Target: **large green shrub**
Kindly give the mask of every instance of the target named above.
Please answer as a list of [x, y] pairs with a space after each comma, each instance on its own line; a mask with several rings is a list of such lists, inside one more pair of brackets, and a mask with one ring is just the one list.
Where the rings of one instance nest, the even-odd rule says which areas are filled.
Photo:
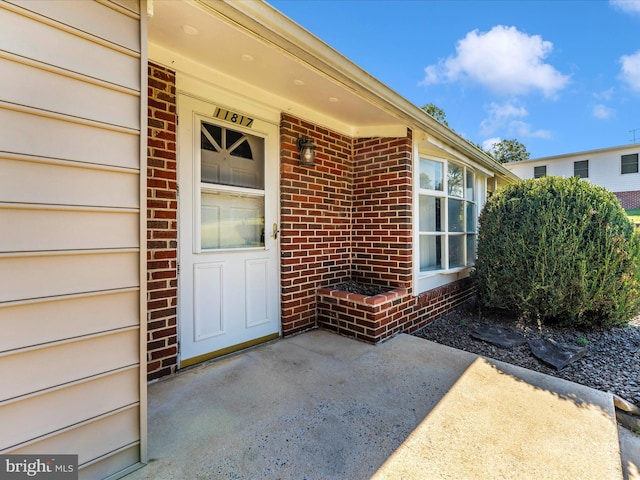
[[504, 188], [488, 200], [480, 216], [478, 255], [474, 274], [478, 283], [480, 304], [486, 307], [506, 310], [515, 314], [540, 321], [589, 327], [623, 325], [640, 310], [640, 238], [614, 195], [603, 188], [575, 178], [547, 177], [536, 180], [527, 180]]

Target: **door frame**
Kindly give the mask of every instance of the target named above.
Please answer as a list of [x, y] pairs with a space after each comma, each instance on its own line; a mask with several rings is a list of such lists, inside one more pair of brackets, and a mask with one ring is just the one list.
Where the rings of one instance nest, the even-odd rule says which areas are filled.
[[[280, 112], [265, 107], [256, 102], [234, 95], [194, 78], [176, 74], [176, 115], [180, 110], [181, 97], [185, 96], [209, 104], [213, 111], [216, 107], [249, 116], [257, 121], [273, 126], [275, 146], [272, 146], [276, 158], [275, 162], [278, 166], [272, 186], [268, 189], [265, 183], [265, 205], [270, 197], [274, 199], [274, 220], [279, 229], [281, 216], [280, 185]], [[183, 301], [193, 301], [193, 298], [185, 299], [181, 286], [185, 279], [180, 275], [187, 275], [186, 271], [180, 272], [180, 265], [183, 260], [180, 245], [177, 250], [177, 263], [178, 275], [176, 316], [177, 320], [178, 368], [183, 368], [279, 338], [282, 334], [281, 305], [281, 251], [279, 237], [269, 248], [275, 250], [274, 255], [277, 280], [277, 293], [273, 299], [277, 316], [277, 332], [201, 355], [183, 359], [181, 323], [183, 314], [181, 306]], [[190, 215], [192, 223], [196, 217], [194, 210], [184, 213], [178, 204], [177, 220], [178, 242], [184, 237], [185, 215]], [[176, 133], [176, 143], [177, 163], [183, 160], [184, 148], [180, 141], [180, 120], [179, 118]], [[186, 181], [194, 181], [181, 179], [180, 163], [177, 164], [178, 203], [181, 196], [195, 194], [191, 192], [180, 193], [180, 186]], [[265, 217], [265, 235], [270, 233], [269, 220]], [[224, 126], [234, 128], [234, 124], [221, 121]], [[266, 131], [256, 130], [260, 135], [267, 135]], [[191, 245], [194, 240], [194, 231], [190, 235]], [[191, 118], [186, 119], [182, 122], [191, 122]], [[200, 94], [193, 94], [196, 90]]]

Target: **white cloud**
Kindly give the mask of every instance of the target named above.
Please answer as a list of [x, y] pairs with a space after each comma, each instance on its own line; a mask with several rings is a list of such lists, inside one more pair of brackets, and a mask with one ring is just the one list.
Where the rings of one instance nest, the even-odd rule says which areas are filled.
[[481, 122], [481, 127], [485, 135], [490, 134], [508, 125], [512, 118], [525, 118], [528, 114], [527, 110], [523, 107], [509, 102], [502, 104], [493, 102], [488, 106], [489, 113], [489, 117]]
[[606, 120], [614, 116], [615, 112], [613, 109], [603, 104], [598, 104], [593, 107], [592, 113], [595, 118]]
[[428, 85], [436, 83], [453, 82], [466, 79], [479, 83], [495, 93], [513, 95], [525, 94], [534, 91], [540, 91], [546, 96], [552, 97], [567, 85], [569, 78], [544, 61], [553, 49], [553, 44], [538, 35], [529, 36], [513, 27], [499, 26], [494, 27], [488, 32], [471, 31], [456, 44], [456, 56], [451, 56], [435, 65], [425, 67], [425, 77], [421, 84]]
[[482, 135], [490, 135], [500, 131], [505, 132], [509, 136], [515, 136], [519, 138], [551, 138], [551, 132], [544, 130], [533, 130], [530, 124], [520, 120], [528, 116], [528, 111], [524, 107], [511, 102], [500, 104], [493, 102], [488, 107], [489, 113], [489, 117], [483, 120], [480, 125], [482, 130]]
[[640, 14], [640, 0], [610, 0], [610, 4], [622, 11], [628, 13], [636, 14]]
[[598, 100], [601, 100], [610, 101], [613, 96], [615, 89], [612, 87], [608, 89], [601, 92], [596, 92], [592, 95]]
[[501, 137], [494, 137], [486, 139], [482, 142], [482, 146], [483, 150], [491, 152], [494, 149], [495, 145], [501, 141]]
[[537, 129], [539, 130], [533, 130], [530, 124], [520, 121], [515, 121], [515, 120], [509, 123], [509, 133], [513, 136], [524, 139], [529, 138], [539, 138], [548, 139], [552, 137], [552, 133], [547, 130]]
[[620, 76], [620, 78], [630, 86], [634, 90], [640, 92], [640, 49], [637, 52], [631, 55], [623, 55], [620, 59], [622, 66]]

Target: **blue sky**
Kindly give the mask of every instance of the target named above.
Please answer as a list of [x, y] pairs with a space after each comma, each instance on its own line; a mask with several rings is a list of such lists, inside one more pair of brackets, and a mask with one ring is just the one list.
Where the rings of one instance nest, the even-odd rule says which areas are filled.
[[272, 5], [407, 99], [419, 106], [432, 102], [444, 110], [450, 127], [469, 140], [487, 146], [497, 139], [517, 139], [526, 145], [533, 158], [633, 143], [633, 128], [636, 143], [640, 143], [640, 0], [447, 0], [267, 0]]

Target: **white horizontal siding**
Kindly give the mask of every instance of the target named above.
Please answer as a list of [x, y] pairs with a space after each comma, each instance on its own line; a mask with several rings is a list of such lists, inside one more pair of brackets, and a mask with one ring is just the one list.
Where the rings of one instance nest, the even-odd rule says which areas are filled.
[[0, 153], [0, 161], [2, 165], [0, 172], [0, 192], [4, 201], [14, 203], [30, 203], [60, 205], [95, 206], [102, 206], [114, 208], [139, 208], [139, 170], [118, 168], [108, 169], [91, 164], [54, 160], [48, 158], [10, 155]]
[[[138, 449], [137, 443], [140, 436], [139, 426], [139, 408], [135, 405], [123, 408], [116, 412], [100, 416], [37, 439], [29, 443], [13, 449], [11, 453], [20, 454], [41, 454], [45, 452], [49, 454], [66, 454], [73, 452], [79, 455], [78, 461], [81, 466], [104, 456], [105, 452], [111, 453], [120, 449], [124, 446], [127, 451], [130, 445], [135, 445], [134, 449]], [[111, 472], [107, 469], [105, 474], [80, 475], [80, 478], [103, 478]], [[136, 457], [126, 464], [112, 471], [117, 471], [138, 461]]]
[[14, 304], [0, 304], [0, 331], [4, 333], [0, 337], [0, 353], [7, 351], [88, 335], [139, 325], [139, 290], [135, 288], [122, 291], [111, 291], [94, 294], [58, 297]]
[[[0, 89], [3, 93], [3, 101], [24, 105], [32, 105], [37, 104], [39, 108], [67, 115], [106, 123], [139, 130], [139, 97], [134, 90], [114, 89], [105, 84], [83, 81], [79, 78], [65, 75], [66, 72], [40, 68], [44, 66], [33, 63], [22, 63], [5, 57], [0, 57], [0, 69], [3, 73], [0, 77]], [[21, 60], [21, 56], [14, 59]]]
[[139, 213], [135, 210], [125, 210], [103, 209], [71, 207], [64, 208], [59, 206], [46, 208], [32, 205], [27, 206], [11, 204], [0, 205], [0, 225], [10, 225], [0, 236], [0, 251], [17, 251], [26, 252], [40, 250], [91, 249], [126, 248], [137, 248], [139, 244]]
[[[45, 1], [23, 1], [9, 0], [10, 3], [53, 20], [108, 41], [116, 45], [120, 45], [134, 52], [140, 52], [140, 37], [138, 33], [138, 21], [135, 17], [124, 15], [109, 5], [90, 1], [65, 0]], [[138, 2], [132, 2], [132, 7]]]
[[0, 366], [4, 385], [0, 392], [0, 453], [78, 453], [81, 465], [80, 478], [102, 478], [127, 471], [140, 461], [144, 454], [144, 373], [140, 369], [145, 289], [141, 270], [144, 254], [141, 172], [146, 170], [141, 134], [146, 130], [146, 39], [140, 38], [146, 19], [139, 16], [138, 1], [0, 1], [0, 123], [3, 129], [0, 150], [0, 332]]
[[[98, 43], [82, 36], [83, 30], [67, 27], [63, 24], [51, 25], [46, 22], [47, 18], [32, 18], [28, 15], [30, 11], [21, 7], [14, 7], [10, 4], [0, 4], [0, 23], [3, 27], [0, 31], [0, 43], [6, 51], [46, 64], [54, 65], [67, 70], [139, 91], [140, 87], [140, 76], [138, 72], [140, 61], [139, 53], [133, 51], [123, 52], [114, 45]], [[53, 7], [66, 8], [62, 3]]]
[[538, 159], [530, 161], [506, 164], [507, 168], [522, 179], [534, 178], [534, 168], [538, 166], [547, 166], [547, 176], [558, 176], [569, 177], [574, 175], [574, 162], [588, 160], [589, 164], [589, 175], [588, 180], [593, 183], [604, 187], [613, 192], [640, 191], [640, 173], [628, 174], [621, 174], [621, 155], [640, 153], [640, 146], [632, 144], [632, 146], [607, 150], [590, 152]]
[[139, 256], [137, 251], [114, 252], [106, 251], [76, 252], [65, 254], [37, 254], [0, 257], [2, 268], [0, 268], [0, 302], [7, 302], [37, 298], [135, 287], [139, 286]]
[[[3, 137], [2, 148], [6, 152], [57, 159], [128, 168], [139, 170], [139, 132], [126, 132], [110, 129], [108, 125], [80, 123], [73, 118], [48, 116], [48, 112], [15, 108], [13, 104], [4, 104], [0, 100], [0, 123], [3, 127]], [[25, 182], [29, 179], [16, 179], [18, 181]]]
[[[0, 444], [0, 449], [17, 446], [32, 439], [49, 434], [98, 416], [104, 415], [123, 406], [136, 404], [139, 400], [139, 368], [135, 367], [80, 382], [48, 392], [44, 395], [34, 395], [17, 402], [10, 402], [0, 407], [0, 423], [8, 434], [3, 440], [4, 444]], [[25, 418], [20, 414], [27, 409], [31, 414]], [[55, 417], [51, 418], [51, 411], [57, 412]]]
[[[51, 389], [81, 379], [87, 379], [93, 376], [138, 364], [139, 358], [139, 332], [136, 327], [111, 333], [81, 338], [73, 341], [56, 343], [31, 349], [20, 350], [2, 355], [4, 387], [0, 393], [0, 401], [11, 399], [47, 389]], [[75, 401], [82, 402], [82, 398]]]
[[[128, 473], [136, 468], [134, 464], [137, 462], [141, 454], [141, 445], [134, 443], [112, 451], [107, 455], [89, 462], [80, 464], [79, 480], [89, 480], [100, 479], [108, 477], [114, 472], [119, 472], [118, 477], [114, 478], [119, 478], [122, 473]], [[99, 430], [91, 432], [95, 435], [102, 435]]]

